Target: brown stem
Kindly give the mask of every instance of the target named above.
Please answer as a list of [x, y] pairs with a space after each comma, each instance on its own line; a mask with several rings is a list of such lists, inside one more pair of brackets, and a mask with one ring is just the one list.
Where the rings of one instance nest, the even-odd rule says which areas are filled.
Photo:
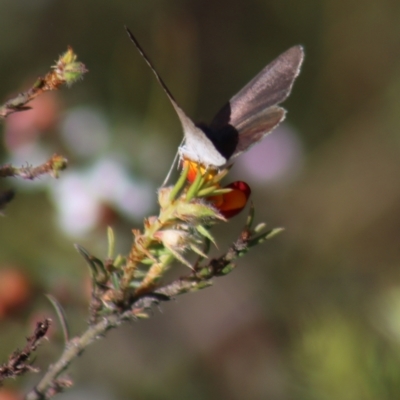
[[95, 325], [89, 327], [80, 337], [74, 338], [67, 344], [60, 358], [55, 364], [51, 365], [47, 372], [35, 388], [28, 393], [25, 398], [27, 400], [40, 400], [49, 399], [62, 390], [64, 386], [62, 380], [58, 379], [61, 374], [67, 369], [72, 361], [85, 350], [85, 348], [105, 334], [109, 330], [119, 325], [125, 320], [132, 318], [132, 314], [130, 311], [123, 314], [108, 316]]
[[13, 353], [9, 358], [8, 362], [0, 366], [0, 386], [4, 379], [12, 377], [12, 379], [23, 374], [29, 371], [36, 371], [36, 369], [30, 365], [29, 359], [31, 355], [37, 348], [41, 341], [45, 336], [47, 332], [50, 325], [50, 319], [46, 319], [37, 323], [34, 333], [29, 337], [27, 339], [27, 343], [23, 350], [18, 350]]
[[120, 325], [126, 321], [133, 320], [142, 313], [156, 303], [187, 292], [204, 287], [199, 285], [209, 283], [212, 278], [223, 274], [222, 270], [234, 260], [239, 257], [246, 248], [249, 238], [248, 230], [244, 230], [239, 238], [234, 242], [226, 253], [220, 257], [212, 260], [197, 273], [193, 272], [189, 275], [182, 277], [139, 298], [133, 299], [132, 303], [129, 309], [125, 311], [120, 311], [114, 314], [102, 317], [100, 321], [94, 325], [90, 326], [82, 335], [71, 340], [66, 346], [58, 361], [52, 365], [36, 387], [27, 394], [25, 400], [46, 400], [51, 398], [72, 383], [70, 381], [60, 378], [60, 375], [67, 370], [72, 361], [86, 349], [94, 341], [103, 337], [107, 331]]
[[47, 73], [45, 77], [39, 77], [30, 89], [17, 95], [2, 105], [0, 105], [0, 118], [4, 118], [13, 113], [31, 109], [27, 104], [39, 95], [47, 91], [57, 90], [60, 86], [65, 84], [69, 85], [82, 77], [87, 71], [85, 67], [82, 63], [76, 61], [76, 56], [73, 52], [72, 48], [69, 48], [67, 52], [60, 56], [55, 66], [53, 66], [51, 71]]
[[64, 170], [67, 166], [67, 160], [62, 156], [54, 154], [49, 160], [42, 164], [36, 167], [28, 166], [18, 168], [12, 166], [8, 164], [0, 166], [0, 178], [9, 177], [15, 177], [17, 176], [27, 180], [32, 180], [42, 175], [49, 174], [54, 177], [57, 178], [60, 171]]

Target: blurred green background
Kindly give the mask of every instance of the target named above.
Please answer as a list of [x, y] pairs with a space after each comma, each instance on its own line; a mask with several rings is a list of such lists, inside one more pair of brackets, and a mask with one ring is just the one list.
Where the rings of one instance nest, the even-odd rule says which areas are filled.
[[[37, 76], [44, 74], [69, 44], [91, 72], [71, 88], [40, 97], [32, 103], [33, 110], [9, 117], [0, 127], [2, 136], [1, 161], [17, 165], [42, 163], [55, 151], [69, 157], [69, 169], [56, 181], [48, 178], [26, 183], [10, 179], [1, 181], [1, 190], [14, 186], [18, 194], [1, 219], [0, 262], [0, 301], [15, 283], [21, 291], [15, 305], [0, 309], [0, 363], [17, 347], [21, 347], [35, 320], [50, 315], [55, 322], [51, 340], [40, 348], [35, 364], [43, 368], [58, 357], [62, 348], [60, 328], [44, 293], [54, 294], [65, 307], [73, 332], [79, 333], [85, 326], [88, 291], [88, 270], [72, 246], [76, 241], [101, 258], [106, 255], [106, 225], [116, 229], [118, 250], [127, 253], [131, 240], [131, 229], [141, 227], [143, 216], [156, 212], [156, 189], [162, 182], [182, 137], [179, 122], [167, 98], [125, 34], [124, 23], [131, 28], [184, 109], [196, 120], [209, 121], [222, 104], [274, 58], [294, 44], [304, 44], [306, 57], [303, 69], [285, 106], [289, 113], [285, 123], [256, 148], [237, 160], [230, 178], [246, 180], [252, 187], [257, 220], [286, 228], [284, 233], [252, 251], [229, 276], [202, 292], [183, 296], [162, 307], [150, 320], [123, 327], [91, 347], [73, 366], [71, 373], [77, 385], [59, 398], [72, 399], [323, 399], [400, 399], [400, 43], [400, 2], [388, 0], [343, 1], [289, 0], [208, 1], [194, 0], [103, 1], [0, 0], [0, 97], [4, 100], [29, 87]], [[246, 213], [218, 228], [219, 251], [223, 251], [239, 232]], [[22, 390], [30, 389], [39, 376], [30, 375], [7, 385]]]

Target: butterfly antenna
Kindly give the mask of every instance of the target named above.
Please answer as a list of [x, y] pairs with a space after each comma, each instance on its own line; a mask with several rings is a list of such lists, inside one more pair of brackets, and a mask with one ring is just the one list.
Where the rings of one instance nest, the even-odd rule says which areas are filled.
[[[177, 114], [179, 118], [185, 133], [188, 126], [194, 129], [194, 125], [190, 118], [186, 116], [184, 112], [178, 105], [170, 91], [161, 77], [156, 70], [149, 58], [144, 51], [140, 45], [137, 40], [127, 26], [124, 26], [130, 39], [134, 44], [137, 49], [155, 76], [157, 80], [165, 92]], [[176, 155], [169, 171], [164, 181], [162, 186], [165, 186], [169, 179], [171, 175], [173, 169], [177, 161], [179, 154], [179, 150]], [[182, 142], [183, 144], [184, 138]]]
[[[166, 186], [171, 176], [172, 172], [174, 168], [177, 163], [177, 162], [179, 155], [179, 150], [177, 151], [172, 163], [167, 175], [162, 184], [162, 187]], [[180, 148], [184, 141], [183, 139], [179, 147]]]
[[125, 28], [130, 39], [134, 44], [137, 49], [145, 61], [152, 71], [155, 76], [157, 80], [173, 103], [177, 103], [176, 102], [173, 96], [163, 80], [156, 70], [154, 66], [140, 45], [137, 40], [127, 26], [125, 26]]

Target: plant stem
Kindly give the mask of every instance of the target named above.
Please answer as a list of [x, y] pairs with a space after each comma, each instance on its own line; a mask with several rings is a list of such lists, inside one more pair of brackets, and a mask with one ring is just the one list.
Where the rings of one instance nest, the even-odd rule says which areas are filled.
[[60, 358], [56, 363], [52, 365], [36, 387], [29, 392], [24, 399], [28, 400], [40, 400], [49, 399], [62, 390], [62, 384], [58, 384], [57, 380], [62, 373], [66, 370], [74, 359], [84, 351], [86, 347], [105, 334], [109, 330], [116, 327], [132, 316], [131, 310], [121, 315], [116, 314], [105, 317], [101, 321], [94, 325], [89, 327], [80, 337], [73, 338], [70, 342], [68, 342]]

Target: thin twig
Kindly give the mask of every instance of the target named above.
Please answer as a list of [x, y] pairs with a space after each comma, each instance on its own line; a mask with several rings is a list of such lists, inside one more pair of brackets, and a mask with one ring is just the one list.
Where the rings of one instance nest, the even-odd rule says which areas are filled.
[[240, 236], [224, 255], [212, 260], [203, 268], [200, 275], [193, 271], [188, 275], [159, 288], [152, 293], [145, 294], [139, 298], [133, 299], [129, 309], [124, 311], [118, 311], [114, 314], [102, 317], [97, 323], [91, 326], [79, 337], [73, 338], [66, 346], [64, 351], [57, 362], [50, 367], [48, 371], [35, 388], [27, 394], [26, 400], [43, 400], [50, 399], [72, 383], [68, 380], [60, 378], [61, 374], [66, 371], [71, 363], [77, 356], [82, 354], [87, 347], [96, 340], [103, 338], [107, 331], [117, 327], [126, 321], [131, 321], [138, 318], [155, 304], [157, 304], [161, 301], [199, 288], [199, 284], [208, 282], [214, 277], [223, 275], [222, 270], [232, 263], [245, 249], [250, 236], [248, 231], [244, 230]]
[[36, 387], [27, 394], [26, 400], [40, 400], [49, 399], [61, 391], [65, 386], [66, 381], [62, 379], [60, 381], [59, 377], [69, 366], [72, 361], [79, 355], [92, 343], [97, 339], [104, 336], [107, 331], [118, 326], [123, 322], [134, 317], [131, 311], [128, 311], [122, 314], [117, 314], [111, 315], [103, 319], [95, 325], [90, 327], [79, 337], [73, 338], [67, 345], [59, 360], [55, 364], [51, 365], [48, 371]]
[[0, 118], [4, 118], [13, 113], [29, 110], [31, 107], [27, 106], [27, 104], [39, 95], [47, 91], [57, 90], [62, 84], [70, 85], [83, 76], [87, 71], [86, 67], [81, 63], [76, 61], [77, 56], [73, 52], [72, 48], [69, 47], [67, 51], [60, 57], [52, 68], [52, 70], [43, 77], [39, 77], [30, 89], [21, 93], [9, 100], [4, 104], [0, 106]]
[[23, 350], [16, 350], [9, 358], [8, 362], [0, 366], [0, 386], [5, 378], [14, 378], [23, 374], [27, 372], [38, 372], [38, 370], [30, 365], [29, 360], [31, 353], [35, 351], [43, 338], [44, 338], [47, 332], [50, 325], [50, 319], [46, 319], [37, 323], [35, 330], [32, 336], [27, 338], [27, 343]]
[[67, 166], [67, 159], [60, 155], [54, 154], [49, 160], [42, 164], [38, 166], [34, 167], [29, 165], [21, 167], [15, 167], [11, 165], [7, 164], [0, 167], [0, 178], [11, 177], [19, 177], [26, 180], [32, 180], [42, 175], [48, 174], [54, 178], [58, 178], [60, 171], [64, 170]]

